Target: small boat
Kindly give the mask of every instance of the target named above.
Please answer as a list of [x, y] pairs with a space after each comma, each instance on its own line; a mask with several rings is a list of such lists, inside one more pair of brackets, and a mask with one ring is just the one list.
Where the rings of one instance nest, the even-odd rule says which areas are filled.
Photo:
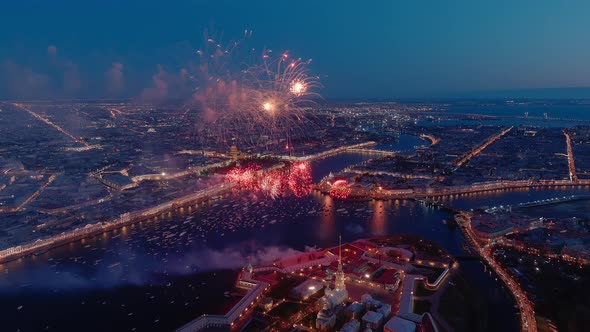
[[119, 266], [120, 266], [121, 263], [119, 262], [115, 263], [114, 263], [108, 266], [109, 268], [113, 268]]
[[49, 251], [47, 248], [46, 250], [38, 251], [33, 254], [34, 256], [38, 256], [43, 254]]

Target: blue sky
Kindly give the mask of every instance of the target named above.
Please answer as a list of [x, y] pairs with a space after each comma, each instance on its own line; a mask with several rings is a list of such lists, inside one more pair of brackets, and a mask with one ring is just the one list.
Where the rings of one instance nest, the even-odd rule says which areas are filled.
[[208, 30], [227, 39], [239, 38], [245, 29], [253, 30], [252, 44], [259, 48], [266, 47], [276, 50], [289, 50], [298, 56], [314, 59], [311, 68], [324, 85], [321, 94], [329, 98], [391, 98], [436, 97], [480, 91], [525, 88], [590, 86], [590, 1], [418, 1], [375, 0], [371, 1], [324, 0], [274, 1], [261, 0], [239, 1], [220, 0], [210, 1], [36, 1], [4, 1], [0, 19], [0, 98], [40, 98], [136, 96], [154, 84], [153, 76], [163, 72], [173, 75], [192, 61], [204, 30]]

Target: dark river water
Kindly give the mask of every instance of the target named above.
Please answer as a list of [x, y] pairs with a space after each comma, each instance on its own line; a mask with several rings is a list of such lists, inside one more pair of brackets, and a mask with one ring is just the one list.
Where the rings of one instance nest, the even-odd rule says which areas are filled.
[[[119, 230], [60, 247], [43, 254], [0, 265], [0, 303], [2, 331], [79, 331], [136, 331], [173, 330], [203, 313], [224, 313], [237, 298], [224, 298], [224, 291], [231, 290], [239, 268], [247, 264], [273, 260], [283, 255], [316, 247], [336, 246], [339, 234], [347, 241], [369, 236], [412, 233], [437, 243], [454, 255], [461, 255], [463, 240], [460, 233], [441, 222], [450, 217], [448, 213], [410, 201], [339, 202], [317, 192], [302, 198], [282, 197], [274, 200], [251, 193], [229, 194], [225, 199], [175, 211], [166, 216], [132, 225]], [[467, 281], [478, 291], [487, 304], [490, 331], [509, 331], [518, 329], [518, 318], [509, 295], [479, 261], [461, 261]], [[446, 200], [450, 205], [467, 209], [487, 205], [522, 202], [582, 192], [577, 190], [557, 190], [535, 191], [531, 190], [482, 195], [461, 196]], [[374, 156], [348, 153], [314, 161], [311, 166], [314, 180]], [[423, 143], [416, 137], [411, 146]]]

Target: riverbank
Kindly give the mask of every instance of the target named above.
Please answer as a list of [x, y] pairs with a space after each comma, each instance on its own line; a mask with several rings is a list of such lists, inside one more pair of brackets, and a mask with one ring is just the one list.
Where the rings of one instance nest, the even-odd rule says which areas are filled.
[[0, 251], [0, 264], [12, 261], [27, 256], [47, 251], [51, 249], [101, 233], [124, 227], [131, 224], [154, 217], [163, 213], [185, 206], [199, 203], [204, 200], [215, 199], [220, 195], [232, 189], [233, 185], [229, 183], [222, 183], [197, 192], [189, 194], [171, 201], [160, 204], [154, 207], [132, 212], [121, 214], [119, 218], [109, 222], [99, 222], [87, 225], [81, 228], [74, 229], [49, 238], [41, 239], [28, 243], [10, 248]]
[[[234, 188], [234, 184], [230, 183], [221, 183], [214, 186], [206, 188], [201, 190], [158, 205], [153, 207], [131, 212], [124, 213], [114, 220], [106, 222], [104, 221], [88, 224], [83, 227], [63, 232], [58, 235], [33, 241], [5, 249], [0, 251], [0, 264], [16, 260], [20, 258], [45, 252], [58, 247], [89, 237], [102, 233], [121, 228], [156, 216], [181, 207], [199, 203], [204, 200], [215, 199], [220, 195], [222, 195]], [[284, 156], [281, 158], [293, 161], [309, 161], [324, 158], [350, 150], [370, 146], [376, 143], [370, 141], [363, 143], [345, 146], [303, 157], [294, 157]], [[286, 165], [282, 163], [261, 170], [261, 172], [267, 172], [281, 168]], [[187, 176], [190, 172], [182, 173]], [[227, 166], [227, 161], [222, 164]]]
[[[348, 242], [359, 238], [392, 234], [414, 234], [443, 246], [452, 255], [462, 255], [462, 238], [456, 227], [450, 227], [442, 222], [450, 217], [445, 211], [409, 200], [382, 202], [375, 201], [355, 202], [338, 201], [317, 192], [302, 198], [289, 196], [272, 199], [247, 192], [232, 191], [226, 198], [191, 208], [178, 209], [154, 221], [150, 220], [54, 249], [49, 252], [2, 265], [3, 275], [0, 291], [4, 298], [0, 304], [8, 313], [21, 305], [25, 307], [6, 322], [7, 330], [37, 330], [49, 326], [64, 329], [79, 323], [91, 323], [93, 332], [108, 329], [108, 324], [95, 317], [96, 310], [107, 312], [118, 321], [121, 329], [172, 330], [204, 313], [224, 314], [230, 307], [216, 304], [226, 299], [224, 293], [232, 287], [238, 275], [226, 271], [234, 271], [252, 262], [254, 266], [292, 250], [305, 251], [307, 247], [328, 248], [338, 243], [338, 233]], [[492, 330], [515, 331], [518, 326], [512, 299], [484, 269], [479, 262], [469, 261], [465, 277], [477, 292], [489, 317], [501, 317], [487, 322]], [[357, 162], [356, 156], [340, 155], [331, 159], [322, 159], [311, 166], [328, 173], [337, 161], [344, 168], [347, 162]], [[75, 320], [58, 315], [69, 308], [78, 308]], [[474, 207], [481, 205], [481, 197], [471, 197]], [[233, 295], [230, 302], [237, 303]], [[23, 318], [33, 315], [33, 320]], [[122, 311], [121, 304], [127, 305]]]
[[[350, 186], [350, 193], [344, 197], [336, 197], [339, 199], [345, 200], [368, 199], [382, 200], [401, 199], [426, 199], [436, 197], [480, 193], [494, 191], [501, 191], [513, 189], [559, 188], [563, 188], [585, 186], [590, 186], [590, 179], [575, 181], [564, 180], [526, 181], [499, 181], [493, 182], [477, 183], [470, 185], [452, 186], [441, 188], [430, 188], [392, 189], [384, 189], [379, 186], [373, 187], [369, 189], [360, 187]], [[328, 180], [314, 186], [315, 189], [325, 194], [330, 194], [331, 184]]]

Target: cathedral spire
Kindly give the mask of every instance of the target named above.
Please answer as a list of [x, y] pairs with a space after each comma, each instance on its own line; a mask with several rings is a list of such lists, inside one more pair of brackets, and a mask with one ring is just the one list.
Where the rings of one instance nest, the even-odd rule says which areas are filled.
[[341, 269], [342, 260], [341, 249], [341, 235], [339, 235], [339, 268]]
[[339, 237], [339, 245], [338, 266], [338, 270], [336, 274], [335, 283], [335, 289], [338, 290], [345, 290], [345, 278], [343, 270], [342, 261], [342, 253], [341, 234]]

